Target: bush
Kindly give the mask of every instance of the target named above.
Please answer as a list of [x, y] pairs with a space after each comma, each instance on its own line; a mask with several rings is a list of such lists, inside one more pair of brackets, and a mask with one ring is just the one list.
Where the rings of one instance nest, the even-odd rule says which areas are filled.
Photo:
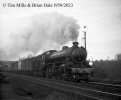
[[121, 73], [121, 62], [120, 61], [112, 60], [99, 60], [101, 61], [96, 61], [94, 62], [95, 68], [94, 73], [94, 77], [101, 78], [115, 79], [119, 79], [120, 81]]

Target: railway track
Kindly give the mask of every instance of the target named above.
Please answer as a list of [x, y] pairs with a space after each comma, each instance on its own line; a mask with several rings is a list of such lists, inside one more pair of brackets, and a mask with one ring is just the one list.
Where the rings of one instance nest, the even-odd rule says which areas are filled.
[[43, 79], [45, 80], [49, 80], [50, 81], [62, 83], [69, 84], [80, 87], [85, 87], [86, 88], [93, 89], [97, 90], [111, 93], [116, 94], [117, 94], [121, 95], [121, 85], [111, 84], [104, 83], [98, 82], [89, 82], [81, 81], [80, 83], [67, 81], [57, 80], [47, 79]]
[[[92, 89], [90, 88], [95, 89], [100, 91], [109, 92], [114, 94], [118, 94], [121, 95], [121, 85], [111, 84], [104, 83], [94, 82], [87, 82], [89, 83], [85, 82], [82, 81], [81, 83], [76, 83], [76, 85], [78, 86], [82, 85], [80, 86], [86, 87]], [[71, 84], [75, 84], [75, 83], [71, 83]]]
[[[101, 89], [101, 90], [113, 93], [120, 94], [121, 94], [121, 85], [111, 84], [104, 83], [94, 82], [89, 82], [88, 85], [89, 87], [89, 85], [95, 87], [96, 88], [97, 86], [97, 89]], [[85, 83], [85, 82], [84, 81], [84, 83]]]
[[98, 83], [94, 82], [84, 83], [86, 82], [79, 83], [69, 82], [61, 81], [57, 81], [48, 79], [44, 79], [36, 77], [37, 78], [33, 77], [20, 75], [9, 74], [5, 74], [8, 76], [13, 77], [17, 79], [18, 79], [18, 78], [26, 81], [33, 84], [41, 85], [50, 87], [58, 90], [59, 91], [67, 92], [72, 94], [77, 95], [82, 97], [87, 98], [94, 100], [120, 100], [121, 98], [121, 87], [117, 85], [110, 84]]

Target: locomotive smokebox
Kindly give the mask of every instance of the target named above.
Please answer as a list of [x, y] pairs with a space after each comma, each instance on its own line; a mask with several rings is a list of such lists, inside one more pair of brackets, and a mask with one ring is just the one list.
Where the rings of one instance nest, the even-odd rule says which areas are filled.
[[78, 47], [78, 44], [80, 43], [76, 42], [73, 42], [73, 47]]

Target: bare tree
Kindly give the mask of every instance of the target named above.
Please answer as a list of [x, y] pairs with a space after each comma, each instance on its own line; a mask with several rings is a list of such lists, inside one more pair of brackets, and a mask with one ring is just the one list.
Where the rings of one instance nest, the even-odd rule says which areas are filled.
[[117, 61], [121, 61], [121, 53], [120, 53], [116, 55], [116, 59]]

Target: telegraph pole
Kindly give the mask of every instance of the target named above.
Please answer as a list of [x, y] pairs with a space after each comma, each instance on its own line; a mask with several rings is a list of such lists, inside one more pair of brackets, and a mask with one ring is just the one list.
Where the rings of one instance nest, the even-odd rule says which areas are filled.
[[84, 40], [84, 45], [86, 50], [86, 26], [84, 26], [84, 31], [83, 29], [84, 35], [84, 39], [83, 37]]
[[85, 46], [85, 50], [86, 48], [86, 32], [85, 30], [84, 34]]

